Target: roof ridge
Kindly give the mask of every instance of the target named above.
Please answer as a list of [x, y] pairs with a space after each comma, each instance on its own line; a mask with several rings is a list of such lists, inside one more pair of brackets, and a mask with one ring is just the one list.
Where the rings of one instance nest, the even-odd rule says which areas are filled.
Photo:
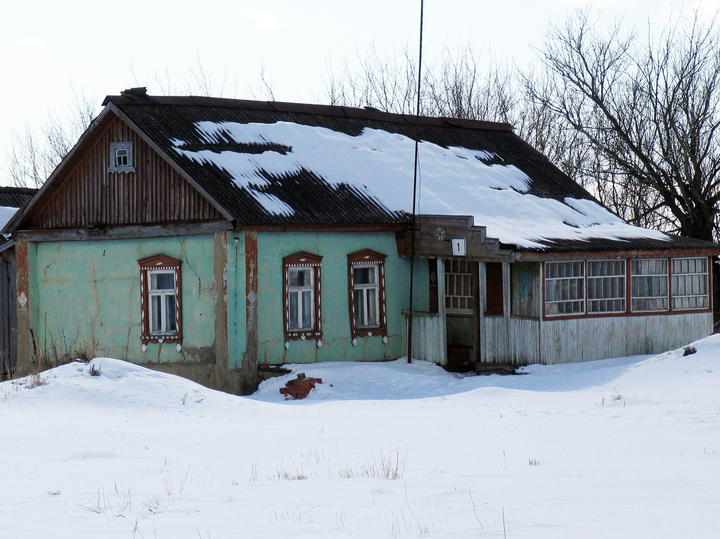
[[[106, 97], [102, 104], [104, 106], [111, 102], [119, 107], [134, 105], [144, 105], [214, 107], [315, 114], [329, 116], [374, 120], [405, 124], [416, 125], [416, 115], [385, 112], [371, 107], [361, 108], [335, 105], [313, 104], [277, 101], [264, 101], [198, 96], [161, 96], [137, 95], [124, 92], [123, 95], [116, 96], [110, 95]], [[455, 118], [420, 116], [420, 125], [431, 125], [440, 126], [447, 125], [469, 129], [501, 131], [513, 131], [513, 127], [510, 123]]]

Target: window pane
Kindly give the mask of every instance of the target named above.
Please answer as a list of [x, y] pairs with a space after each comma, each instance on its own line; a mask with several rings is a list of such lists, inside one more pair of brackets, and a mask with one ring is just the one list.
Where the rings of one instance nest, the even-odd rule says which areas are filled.
[[377, 311], [377, 306], [376, 289], [366, 289], [367, 295], [366, 299], [367, 303], [367, 314], [366, 325], [370, 326], [371, 325], [373, 326], [378, 324]]
[[116, 166], [120, 167], [128, 165], [128, 149], [116, 149]]
[[175, 295], [169, 295], [171, 294], [165, 296], [166, 302], [166, 322], [167, 322], [165, 330], [168, 332], [177, 331], [176, 316], [176, 300]]
[[375, 267], [355, 267], [353, 271], [355, 283], [356, 285], [369, 284], [375, 284]]
[[365, 326], [365, 297], [364, 290], [360, 289], [354, 290], [355, 310], [355, 321], [357, 326]]
[[150, 329], [152, 333], [157, 333], [162, 332], [162, 296], [158, 295], [151, 295], [150, 298]]
[[299, 324], [298, 308], [299, 300], [299, 292], [295, 291], [291, 291], [288, 298], [289, 300], [289, 329], [297, 329], [300, 327]]
[[154, 291], [163, 290], [174, 290], [175, 286], [175, 272], [169, 272], [165, 273], [150, 273], [151, 280], [151, 284], [150, 288]]
[[302, 326], [304, 329], [308, 329], [312, 327], [312, 316], [311, 312], [312, 304], [312, 291], [307, 290], [302, 292], [302, 310], [301, 308], [302, 316]]
[[289, 269], [289, 287], [304, 287], [311, 286], [311, 271], [308, 267], [303, 269]]

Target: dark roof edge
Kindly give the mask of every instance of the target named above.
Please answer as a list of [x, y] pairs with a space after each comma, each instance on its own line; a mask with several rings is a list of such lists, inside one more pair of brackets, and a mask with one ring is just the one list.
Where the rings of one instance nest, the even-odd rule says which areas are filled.
[[23, 187], [5, 186], [0, 186], [0, 193], [13, 194], [30, 195], [34, 195], [38, 190], [38, 188]]
[[[405, 124], [415, 125], [417, 116], [384, 112], [373, 108], [360, 108], [330, 105], [294, 103], [275, 101], [263, 101], [195, 96], [160, 96], [138, 95], [124, 93], [119, 96], [106, 96], [102, 104], [104, 106], [111, 102], [121, 108], [126, 105], [142, 105], [199, 106], [231, 108], [312, 114], [383, 121]], [[420, 125], [442, 126], [449, 125], [469, 129], [504, 131], [513, 131], [513, 126], [507, 123], [451, 118], [420, 116]]]

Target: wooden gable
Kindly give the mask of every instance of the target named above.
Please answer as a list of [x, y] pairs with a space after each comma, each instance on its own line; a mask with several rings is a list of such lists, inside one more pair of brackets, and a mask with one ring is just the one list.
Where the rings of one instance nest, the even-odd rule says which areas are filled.
[[[53, 229], [155, 224], [173, 222], [198, 222], [224, 219], [223, 215], [165, 159], [159, 154], [134, 130], [115, 114], [109, 114], [85, 143], [68, 162], [63, 164], [37, 202], [30, 218], [24, 224], [23, 229]], [[110, 144], [115, 142], [132, 142], [132, 171], [119, 172], [110, 170]]]

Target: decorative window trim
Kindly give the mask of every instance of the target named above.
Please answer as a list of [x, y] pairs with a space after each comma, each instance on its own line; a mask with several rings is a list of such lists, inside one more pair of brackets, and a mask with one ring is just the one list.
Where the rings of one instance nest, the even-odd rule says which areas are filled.
[[135, 169], [133, 165], [133, 143], [130, 141], [123, 141], [121, 142], [111, 142], [109, 145], [109, 162], [108, 171], [109, 173], [116, 172], [120, 173], [135, 172]]
[[[181, 273], [180, 268], [182, 261], [163, 254], [158, 254], [138, 260], [141, 274], [141, 340], [143, 344], [155, 342], [173, 342], [178, 344], [182, 343], [182, 308], [181, 285]], [[151, 274], [159, 271], [174, 272], [175, 279], [175, 290], [176, 330], [168, 333], [151, 333], [150, 278]]]
[[[357, 337], [376, 336], [380, 336], [387, 337], [386, 295], [385, 278], [385, 260], [388, 256], [370, 249], [364, 249], [348, 254], [348, 283], [351, 337], [354, 341]], [[371, 266], [376, 268], [378, 281], [377, 310], [378, 308], [378, 325], [371, 327], [357, 327], [356, 320], [355, 289], [356, 290], [354, 274], [354, 269], [363, 266]]]
[[[322, 331], [321, 288], [321, 270], [322, 256], [302, 251], [283, 258], [283, 307], [285, 344], [292, 340], [316, 339], [321, 346]], [[290, 328], [290, 269], [310, 269], [312, 273], [313, 297], [313, 307], [312, 312], [313, 320], [311, 329], [294, 330]]]

